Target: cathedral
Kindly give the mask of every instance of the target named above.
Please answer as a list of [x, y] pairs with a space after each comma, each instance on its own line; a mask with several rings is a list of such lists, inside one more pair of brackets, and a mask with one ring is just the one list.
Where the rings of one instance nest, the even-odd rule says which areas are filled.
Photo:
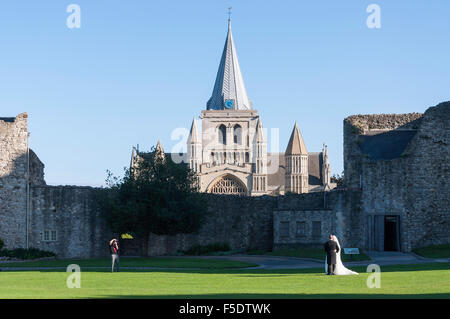
[[[299, 128], [295, 122], [285, 153], [271, 153], [267, 151], [267, 142], [261, 117], [248, 98], [238, 60], [231, 29], [231, 20], [228, 19], [228, 31], [212, 94], [206, 105], [206, 109], [201, 111], [201, 134], [194, 117], [187, 142], [187, 153], [183, 154], [183, 161], [199, 176], [200, 191], [219, 194], [231, 194], [248, 196], [269, 195], [281, 195], [289, 193], [304, 193], [328, 190], [336, 186], [330, 182], [330, 165], [328, 159], [327, 148], [324, 144], [322, 152], [308, 152]], [[146, 154], [133, 147], [131, 163], [132, 168], [139, 158], [145, 158]], [[158, 141], [157, 148], [163, 149]]]

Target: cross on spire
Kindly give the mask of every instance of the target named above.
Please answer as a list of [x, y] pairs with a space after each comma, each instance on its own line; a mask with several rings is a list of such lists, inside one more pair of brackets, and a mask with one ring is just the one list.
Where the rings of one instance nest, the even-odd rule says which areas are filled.
[[231, 16], [232, 12], [231, 11], [232, 7], [230, 7], [228, 8], [228, 12], [229, 20], [228, 18], [229, 22], [231, 20]]

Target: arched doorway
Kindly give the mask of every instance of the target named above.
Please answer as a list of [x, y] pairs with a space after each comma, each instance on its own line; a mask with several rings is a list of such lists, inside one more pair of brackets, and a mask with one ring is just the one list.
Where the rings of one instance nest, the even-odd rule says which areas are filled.
[[214, 180], [209, 186], [207, 191], [208, 193], [221, 194], [239, 195], [243, 196], [247, 195], [247, 189], [245, 185], [236, 177], [230, 174], [226, 174]]

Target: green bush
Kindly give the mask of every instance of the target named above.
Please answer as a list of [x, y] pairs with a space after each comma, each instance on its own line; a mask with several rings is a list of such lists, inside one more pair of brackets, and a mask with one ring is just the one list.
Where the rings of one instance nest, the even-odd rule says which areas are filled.
[[6, 249], [2, 249], [0, 252], [0, 256], [2, 256], [12, 258], [28, 260], [31, 259], [35, 259], [49, 257], [54, 257], [57, 255], [54, 253], [49, 251], [45, 251], [34, 248], [24, 249], [26, 248], [17, 248], [10, 250]]
[[195, 245], [191, 247], [191, 248], [184, 252], [187, 255], [203, 255], [214, 252], [225, 251], [230, 251], [231, 249], [228, 243], [212, 243], [214, 244], [202, 245]]
[[449, 258], [450, 256], [450, 244], [442, 244], [440, 245], [436, 245], [424, 247], [417, 248], [413, 249], [413, 252], [421, 256], [428, 258]]

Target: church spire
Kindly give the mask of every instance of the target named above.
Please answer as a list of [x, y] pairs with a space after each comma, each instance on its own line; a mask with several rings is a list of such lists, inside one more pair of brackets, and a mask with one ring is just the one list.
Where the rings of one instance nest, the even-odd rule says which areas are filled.
[[287, 147], [285, 153], [287, 155], [308, 155], [308, 153], [303, 139], [299, 129], [297, 125], [297, 123], [296, 122], [293, 130]]
[[238, 60], [231, 29], [231, 17], [228, 20], [228, 32], [217, 75], [212, 95], [207, 104], [207, 110], [220, 110], [224, 109], [247, 110], [251, 110], [251, 103], [247, 95]]

